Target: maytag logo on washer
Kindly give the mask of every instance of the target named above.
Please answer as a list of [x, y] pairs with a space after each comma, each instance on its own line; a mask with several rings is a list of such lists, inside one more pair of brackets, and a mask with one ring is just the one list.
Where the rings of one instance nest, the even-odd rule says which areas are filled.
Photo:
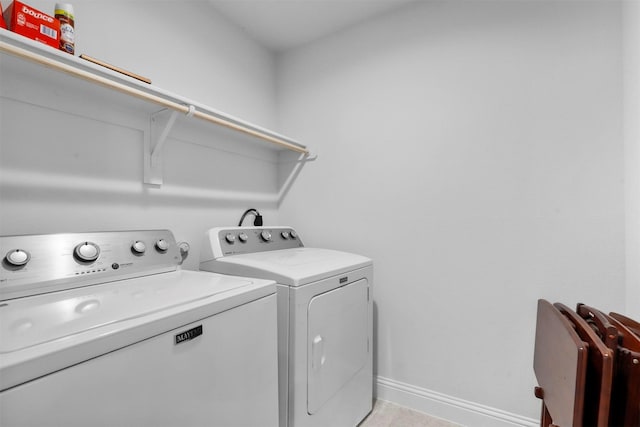
[[199, 326], [175, 335], [175, 346], [182, 343], [193, 339], [203, 334], [203, 328], [201, 324]]

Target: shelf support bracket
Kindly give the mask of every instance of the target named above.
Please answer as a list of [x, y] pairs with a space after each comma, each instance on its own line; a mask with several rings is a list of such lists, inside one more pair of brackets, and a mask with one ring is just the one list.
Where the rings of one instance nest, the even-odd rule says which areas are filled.
[[[160, 185], [163, 183], [163, 150], [168, 136], [180, 112], [175, 110], [164, 109], [151, 114], [150, 119], [150, 123], [148, 135], [145, 135], [144, 148], [144, 180], [145, 184]], [[188, 117], [192, 112], [192, 106], [189, 107]]]
[[279, 208], [288, 193], [301, 171], [303, 166], [308, 162], [315, 161], [317, 158], [317, 154], [303, 153], [298, 156], [298, 158], [292, 161], [285, 161], [279, 162], [279, 165], [289, 164], [293, 164], [293, 166], [282, 184], [278, 193], [277, 200], [277, 204]]

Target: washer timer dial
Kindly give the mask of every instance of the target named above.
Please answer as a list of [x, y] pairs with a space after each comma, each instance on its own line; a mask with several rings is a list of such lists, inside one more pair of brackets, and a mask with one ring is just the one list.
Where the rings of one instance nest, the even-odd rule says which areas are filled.
[[77, 259], [83, 262], [92, 262], [96, 260], [99, 256], [100, 250], [97, 244], [90, 242], [84, 242], [77, 245], [74, 250], [74, 254]]

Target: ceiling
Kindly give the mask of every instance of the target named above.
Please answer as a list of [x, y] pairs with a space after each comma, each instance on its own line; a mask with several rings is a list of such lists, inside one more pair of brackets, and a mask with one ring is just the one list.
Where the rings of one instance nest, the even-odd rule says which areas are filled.
[[417, 0], [209, 0], [213, 7], [226, 18], [243, 29], [255, 40], [272, 51], [279, 52], [300, 46], [341, 30], [403, 6]]

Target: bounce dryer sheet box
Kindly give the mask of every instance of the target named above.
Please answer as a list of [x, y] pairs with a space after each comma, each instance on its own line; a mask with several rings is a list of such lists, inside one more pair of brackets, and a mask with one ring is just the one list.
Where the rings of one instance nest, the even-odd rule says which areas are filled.
[[7, 9], [5, 13], [5, 18], [11, 31], [37, 41], [44, 43], [57, 49], [59, 44], [60, 26], [59, 20], [27, 5], [19, 1], [15, 0]]
[[2, 4], [0, 1], [0, 28], [8, 29], [4, 19], [3, 14], [4, 10], [2, 6]]

